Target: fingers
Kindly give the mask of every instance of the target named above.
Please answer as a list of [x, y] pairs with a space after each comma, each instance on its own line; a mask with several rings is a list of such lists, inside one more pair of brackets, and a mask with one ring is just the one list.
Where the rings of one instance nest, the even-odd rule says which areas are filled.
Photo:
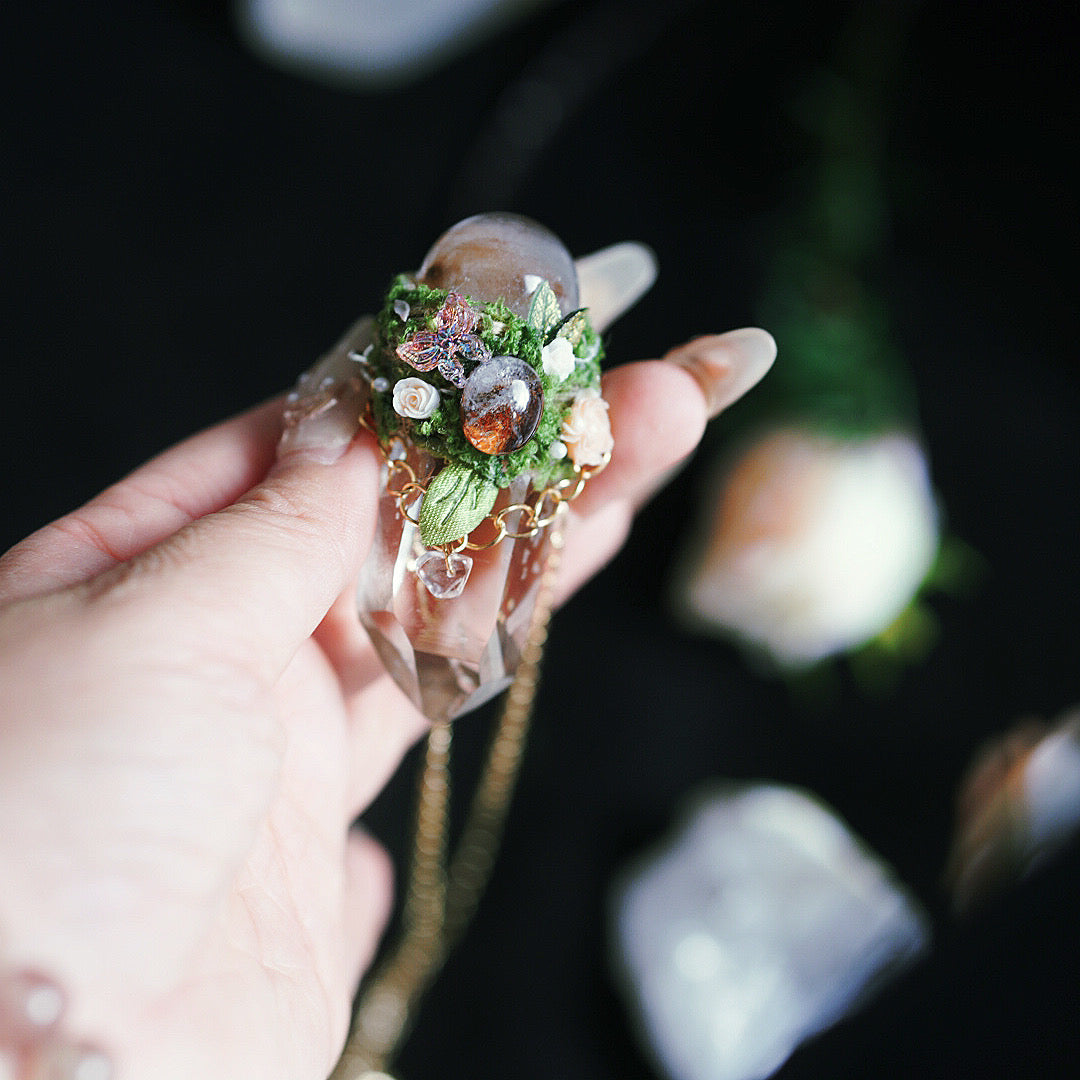
[[[160, 454], [79, 509], [37, 531], [0, 558], [0, 604], [42, 594], [85, 581], [152, 548], [190, 522], [230, 505], [263, 478], [273, 463], [282, 425], [282, 401], [267, 403], [194, 436]], [[296, 389], [286, 400], [285, 450], [305, 453], [314, 460], [332, 460], [341, 454], [357, 430], [355, 421], [363, 388], [355, 380], [356, 367], [348, 354], [361, 350], [371, 341], [371, 319], [360, 319], [313, 369], [301, 376]]]
[[603, 391], [609, 406], [615, 446], [608, 468], [591, 480], [581, 497], [572, 504], [559, 597], [565, 598], [614, 554], [625, 538], [634, 512], [664, 481], [670, 472], [696, 448], [707, 421], [740, 397], [763, 377], [775, 358], [775, 343], [767, 332], [750, 328], [697, 339], [670, 352], [663, 361], [646, 361], [617, 368], [605, 376]]
[[655, 281], [657, 273], [657, 262], [651, 250], [639, 243], [625, 242], [601, 250], [576, 260], [581, 305], [589, 308], [590, 317], [597, 331], [602, 332], [645, 293]]
[[761, 380], [771, 367], [777, 355], [777, 346], [771, 335], [762, 329], [751, 327], [730, 331], [724, 334], [703, 336], [670, 351], [665, 357], [666, 361], [684, 369], [695, 379], [705, 398], [709, 417], [713, 418], [736, 401]]
[[191, 521], [231, 503], [256, 483], [271, 466], [281, 423], [281, 403], [269, 403], [203, 432], [164, 452], [79, 509], [35, 532], [0, 558], [0, 604], [50, 592], [88, 579], [146, 550]]
[[377, 492], [379, 460], [373, 439], [365, 435], [355, 439], [337, 462], [322, 464], [301, 453], [282, 458], [263, 481], [228, 507], [194, 521], [142, 555], [97, 577], [84, 588], [86, 598], [133, 605], [150, 619], [166, 617], [177, 649], [192, 648], [199, 654], [210, 648], [219, 661], [243, 669], [272, 685], [356, 574], [369, 546]]
[[393, 894], [393, 867], [388, 854], [372, 837], [360, 828], [350, 830], [345, 855], [345, 883], [342, 915], [345, 938], [345, 952], [350, 996], [355, 993], [361, 977], [371, 964], [391, 911]]

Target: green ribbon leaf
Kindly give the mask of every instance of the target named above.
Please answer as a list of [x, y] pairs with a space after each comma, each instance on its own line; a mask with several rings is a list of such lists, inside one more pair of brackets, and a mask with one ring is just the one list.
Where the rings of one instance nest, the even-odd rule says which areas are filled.
[[542, 281], [534, 291], [527, 318], [528, 325], [537, 331], [543, 339], [548, 329], [558, 324], [562, 317], [561, 309], [557, 297], [547, 281]]
[[585, 308], [581, 308], [568, 314], [549, 332], [546, 341], [550, 342], [556, 337], [566, 337], [575, 350], [584, 337], [589, 323]]
[[450, 463], [439, 471], [429, 484], [421, 505], [420, 516], [420, 534], [422, 542], [430, 547], [454, 542], [468, 535], [490, 512], [498, 493], [498, 487], [467, 466]]

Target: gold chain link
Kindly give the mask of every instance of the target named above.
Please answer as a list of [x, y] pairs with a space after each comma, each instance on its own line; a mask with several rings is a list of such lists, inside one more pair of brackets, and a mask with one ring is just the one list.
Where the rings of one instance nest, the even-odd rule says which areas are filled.
[[[610, 455], [606, 455], [598, 466], [577, 468], [576, 475], [536, 491], [530, 501], [511, 504], [488, 516], [486, 520], [494, 529], [494, 537], [483, 541], [472, 541], [468, 535], [451, 544], [438, 546], [446, 554], [465, 550], [476, 551], [486, 550], [506, 539], [529, 539], [555, 522], [566, 505], [580, 496], [589, 480], [607, 465]], [[413, 525], [419, 525], [419, 520], [411, 511], [416, 508], [418, 497], [425, 495], [427, 488], [407, 460], [407, 443], [401, 435], [394, 435], [385, 441], [379, 437], [369, 416], [363, 415], [360, 422], [375, 437], [388, 472], [386, 484], [387, 494], [396, 499], [399, 513]], [[521, 518], [513, 527], [508, 521], [517, 513]], [[481, 532], [482, 525], [472, 532]]]

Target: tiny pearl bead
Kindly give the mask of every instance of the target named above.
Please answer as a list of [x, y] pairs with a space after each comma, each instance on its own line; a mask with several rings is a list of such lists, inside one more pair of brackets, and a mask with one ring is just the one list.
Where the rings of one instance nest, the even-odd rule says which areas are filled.
[[43, 1039], [60, 1021], [65, 1005], [63, 994], [56, 985], [44, 977], [30, 972], [17, 972], [0, 978], [0, 1043], [18, 1046], [28, 1045]]
[[57, 1023], [62, 1015], [64, 1003], [63, 996], [57, 987], [47, 982], [43, 982], [30, 990], [26, 997], [25, 1006], [26, 1015], [35, 1025], [41, 1028], [47, 1028]]

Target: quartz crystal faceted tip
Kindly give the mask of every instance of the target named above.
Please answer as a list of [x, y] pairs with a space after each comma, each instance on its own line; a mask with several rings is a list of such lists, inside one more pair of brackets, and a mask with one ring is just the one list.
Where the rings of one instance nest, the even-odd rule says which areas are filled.
[[[507, 521], [508, 535], [492, 547], [467, 553], [429, 549], [421, 540], [419, 527], [400, 513], [398, 499], [383, 486], [373, 548], [361, 572], [357, 595], [360, 618], [390, 675], [431, 721], [454, 719], [510, 686], [531, 624], [551, 541], [549, 528], [515, 539], [520, 511]], [[577, 275], [571, 254], [552, 232], [526, 218], [504, 212], [471, 217], [448, 230], [426, 255], [417, 277], [423, 283], [467, 295], [474, 305], [503, 300], [518, 316], [526, 317], [538, 282], [548, 281], [565, 315], [579, 307]], [[464, 431], [484, 453], [505, 453], [529, 441], [542, 411], [542, 392], [536, 372], [517, 358], [497, 357], [478, 367], [463, 393]], [[403, 453], [420, 483], [426, 483], [443, 464], [406, 439]], [[524, 501], [532, 484], [527, 474], [499, 493], [493, 511]], [[410, 518], [418, 520], [418, 503], [407, 507]]]
[[418, 274], [419, 281], [434, 287], [459, 290], [478, 303], [489, 303], [501, 298], [513, 312], [523, 318], [527, 316], [535, 282], [546, 280], [554, 292], [564, 315], [579, 307], [579, 289], [574, 261], [568, 250], [554, 233], [526, 217], [509, 213], [486, 213], [471, 217], [453, 226], [437, 240], [424, 259]]

